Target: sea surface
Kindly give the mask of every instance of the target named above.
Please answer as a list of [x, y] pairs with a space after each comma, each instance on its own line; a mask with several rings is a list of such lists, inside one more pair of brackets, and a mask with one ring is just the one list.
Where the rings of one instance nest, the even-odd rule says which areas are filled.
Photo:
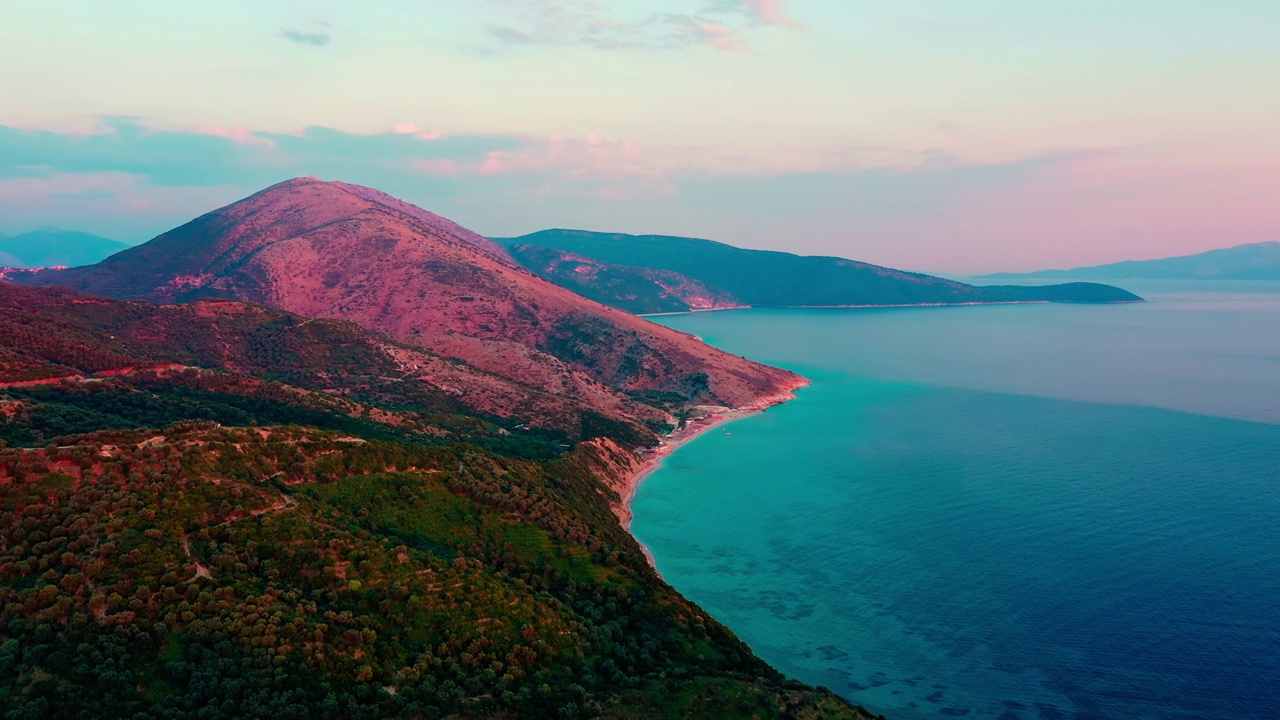
[[633, 533], [650, 548], [663, 575], [789, 676], [828, 688], [893, 720], [968, 718], [1280, 719], [1280, 284], [1163, 284], [1132, 287], [1151, 302], [1131, 305], [1035, 305], [869, 310], [747, 310], [661, 317], [659, 321], [735, 353], [796, 370], [814, 381], [797, 400], [711, 431], [680, 449], [643, 483], [635, 498]]

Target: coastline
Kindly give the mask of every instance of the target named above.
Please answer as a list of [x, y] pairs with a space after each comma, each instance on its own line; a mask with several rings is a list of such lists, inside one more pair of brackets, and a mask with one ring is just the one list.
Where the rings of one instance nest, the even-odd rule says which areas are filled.
[[704, 308], [656, 313], [642, 313], [635, 316], [643, 318], [711, 312], [759, 309], [795, 309], [820, 310], [877, 309], [926, 308], [1047, 304], [1080, 302], [1086, 304], [1125, 304], [1147, 302], [1142, 298], [1134, 300], [1064, 301], [1040, 300], [1006, 300], [916, 303], [878, 304], [814, 305], [785, 305], [741, 306], [714, 308]]
[[743, 306], [734, 306], [710, 308], [693, 308], [683, 311], [674, 311], [654, 313], [641, 313], [635, 315], [641, 318], [677, 315], [683, 315], [687, 314], [736, 310], [752, 309], [752, 306], [741, 305]]
[[[706, 308], [657, 313], [638, 314], [637, 317], [652, 317], [738, 310], [763, 309], [883, 309], [906, 308], [959, 307], [972, 306], [1001, 305], [1050, 304], [1049, 300], [1008, 300], [1006, 301], [982, 301], [880, 304], [817, 305], [751, 306], [740, 306], [717, 308]], [[1122, 302], [1137, 302], [1135, 301], [1118, 301]]]
[[637, 491], [647, 477], [662, 466], [664, 460], [681, 447], [707, 432], [744, 418], [763, 412], [772, 407], [795, 399], [795, 392], [812, 384], [807, 378], [797, 376], [798, 380], [779, 392], [762, 397], [750, 404], [735, 408], [714, 408], [704, 416], [667, 436], [659, 446], [647, 450], [644, 461], [626, 478], [623, 490], [620, 494], [622, 498], [620, 520], [623, 527], [637, 542], [652, 568], [661, 576], [656, 566], [655, 558], [645, 544], [630, 531], [634, 517], [632, 504]]

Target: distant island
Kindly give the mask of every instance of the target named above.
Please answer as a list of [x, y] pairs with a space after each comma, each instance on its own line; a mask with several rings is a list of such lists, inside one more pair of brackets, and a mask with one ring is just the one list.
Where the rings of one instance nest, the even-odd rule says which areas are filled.
[[640, 314], [743, 307], [840, 307], [935, 305], [1036, 302], [1112, 303], [1141, 301], [1140, 296], [1110, 285], [1079, 283], [1033, 287], [1011, 285], [975, 286], [924, 274], [907, 272], [838, 257], [803, 256], [782, 252], [743, 249], [711, 240], [659, 235], [633, 235], [557, 229], [493, 240], [510, 252], [511, 257], [535, 274], [604, 304]]
[[1232, 247], [1191, 255], [1141, 261], [1129, 261], [1069, 269], [1035, 271], [1027, 273], [1000, 273], [981, 276], [990, 279], [1061, 278], [1110, 280], [1137, 279], [1266, 280], [1280, 280], [1280, 242], [1263, 242]]
[[50, 226], [12, 236], [0, 236], [0, 267], [36, 268], [61, 266], [74, 267], [98, 262], [129, 247], [126, 243], [84, 232], [65, 230]]

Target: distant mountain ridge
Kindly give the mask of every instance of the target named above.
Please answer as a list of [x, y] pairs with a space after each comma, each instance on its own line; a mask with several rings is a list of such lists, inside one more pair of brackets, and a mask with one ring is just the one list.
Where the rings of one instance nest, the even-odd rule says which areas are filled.
[[1071, 278], [1094, 279], [1206, 279], [1255, 280], [1280, 280], [1280, 242], [1264, 242], [1214, 250], [1191, 255], [1141, 261], [1129, 261], [1070, 269], [1037, 271], [1028, 273], [1000, 273], [983, 276], [989, 278]]
[[0, 235], [0, 266], [32, 268], [62, 266], [73, 267], [95, 263], [130, 247], [125, 243], [84, 232], [63, 230], [55, 227], [44, 227], [33, 231], [7, 237]]
[[[723, 306], [806, 307], [894, 306], [1019, 302], [1134, 302], [1142, 298], [1119, 288], [1085, 282], [1045, 287], [1000, 286], [980, 287], [918, 273], [906, 272], [842, 258], [805, 256], [782, 252], [743, 249], [715, 241], [671, 236], [614, 234], [572, 230], [548, 230], [513, 238], [494, 238], [530, 270], [571, 289], [580, 284], [575, 274], [562, 272], [567, 259], [554, 257], [557, 252], [617, 268], [627, 268], [633, 274], [660, 270], [712, 291]], [[671, 293], [658, 283], [650, 282], [645, 293], [637, 292], [638, 284], [632, 282], [626, 295], [596, 287], [596, 299], [635, 312], [672, 312]], [[687, 302], [681, 310], [700, 309]]]
[[601, 303], [638, 314], [738, 308], [747, 307], [729, 293], [674, 271], [651, 268], [618, 265], [563, 251], [534, 245], [516, 245], [508, 249], [512, 257], [537, 275]]
[[583, 298], [521, 269], [501, 248], [443, 218], [367, 188], [300, 177], [279, 184], [89, 267], [13, 274], [10, 281], [32, 285], [62, 285], [103, 297], [171, 302], [218, 298], [258, 303], [306, 316], [348, 320], [400, 342], [465, 362], [481, 370], [617, 414], [621, 405], [632, 418], [653, 423], [663, 421], [663, 412], [630, 400], [621, 393], [669, 393], [693, 402], [741, 407], [784, 395], [804, 383], [798, 376], [719, 351], [689, 336]]

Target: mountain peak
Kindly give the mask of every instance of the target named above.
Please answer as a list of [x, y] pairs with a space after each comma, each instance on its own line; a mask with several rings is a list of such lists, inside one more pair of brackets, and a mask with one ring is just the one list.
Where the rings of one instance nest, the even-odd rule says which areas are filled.
[[286, 180], [267, 187], [233, 205], [265, 197], [277, 199], [292, 193], [300, 193], [309, 197], [331, 197], [341, 194], [353, 194], [346, 191], [337, 183], [310, 176], [302, 176]]
[[228, 298], [270, 306], [311, 317], [346, 319], [403, 342], [463, 361], [491, 373], [580, 401], [612, 417], [621, 414], [651, 422], [664, 414], [654, 408], [635, 404], [617, 391], [661, 391], [712, 404], [741, 405], [783, 395], [801, 383], [794, 375], [715, 350], [694, 338], [591, 301], [537, 277], [515, 264], [503, 250], [460, 225], [372, 188], [311, 178], [294, 178], [215, 211], [94, 266], [22, 276], [23, 284], [60, 284], [107, 297], [168, 302], [212, 298]]
[[262, 192], [268, 192], [275, 189], [280, 189], [294, 187], [300, 187], [310, 185], [326, 185], [330, 183], [320, 178], [312, 176], [299, 176], [275, 184], [266, 188]]
[[511, 258], [505, 249], [496, 243], [448, 219], [373, 188], [334, 180], [330, 185], [362, 199], [407, 215], [424, 223], [436, 230], [461, 238], [471, 245], [478, 248], [495, 257], [511, 263]]
[[[271, 186], [223, 210], [253, 201], [260, 203], [285, 203], [296, 212], [306, 207], [314, 207], [323, 214], [328, 215], [334, 211], [345, 212], [351, 215], [368, 210], [399, 213], [426, 225], [431, 231], [456, 238], [504, 262], [512, 262], [506, 250], [496, 243], [444, 217], [370, 187], [338, 181], [328, 181], [308, 175], [290, 179]], [[320, 210], [319, 205], [328, 205], [328, 209]]]

